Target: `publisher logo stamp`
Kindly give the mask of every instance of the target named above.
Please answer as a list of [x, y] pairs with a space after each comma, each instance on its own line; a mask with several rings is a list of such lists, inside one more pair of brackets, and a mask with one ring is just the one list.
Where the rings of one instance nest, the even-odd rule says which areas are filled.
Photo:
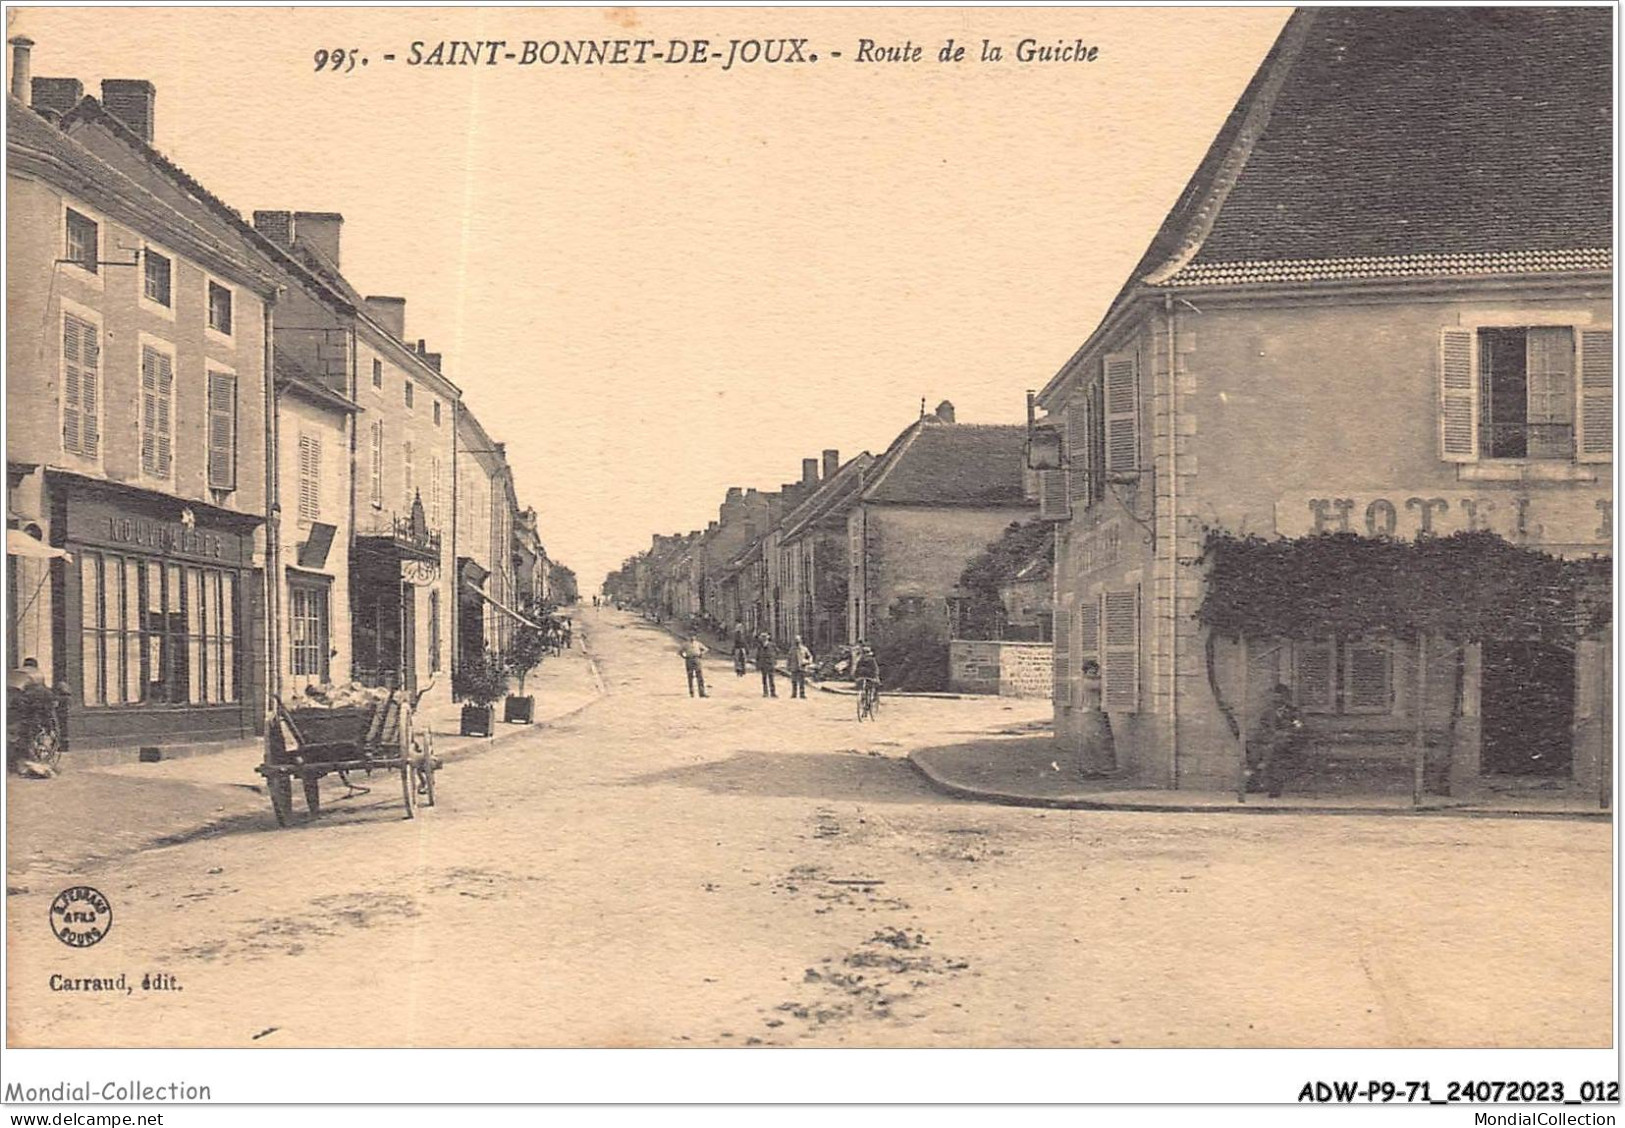
[[84, 948], [94, 945], [104, 938], [111, 928], [112, 912], [109, 902], [98, 890], [88, 886], [74, 886], [64, 890], [54, 898], [49, 911], [49, 919], [53, 932], [61, 942], [71, 947]]

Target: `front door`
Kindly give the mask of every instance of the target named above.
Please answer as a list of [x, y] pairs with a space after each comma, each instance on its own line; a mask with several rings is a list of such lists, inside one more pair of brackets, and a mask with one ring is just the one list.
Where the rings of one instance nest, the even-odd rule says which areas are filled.
[[1574, 652], [1538, 642], [1489, 641], [1484, 643], [1481, 686], [1482, 739], [1481, 772], [1487, 774], [1569, 778], [1572, 769], [1575, 680]]
[[411, 585], [402, 583], [401, 588], [401, 686], [409, 694], [416, 694], [417, 688], [416, 667], [415, 663], [416, 653], [415, 588]]

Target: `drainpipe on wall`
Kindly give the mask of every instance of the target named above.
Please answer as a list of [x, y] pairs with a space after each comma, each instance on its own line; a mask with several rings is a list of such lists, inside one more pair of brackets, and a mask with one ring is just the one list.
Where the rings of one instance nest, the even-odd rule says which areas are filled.
[[[460, 397], [451, 402], [451, 470], [452, 484], [450, 537], [442, 529], [442, 545], [450, 544], [447, 592], [448, 636], [442, 640], [446, 650], [447, 669], [454, 685], [460, 662], [460, 620], [461, 578], [458, 567], [458, 548], [457, 533], [459, 522], [459, 502], [461, 487], [458, 457], [459, 422], [462, 408]], [[452, 698], [457, 697], [453, 688]]]
[[[280, 698], [283, 690], [280, 667], [281, 631], [280, 595], [283, 585], [283, 564], [280, 537], [279, 415], [274, 363], [275, 358], [273, 301], [262, 302], [265, 404], [267, 422], [266, 465], [266, 643], [267, 649], [266, 678], [268, 693]], [[270, 717], [270, 701], [264, 703]]]
[[[354, 597], [353, 571], [349, 562], [354, 559], [354, 546], [357, 524], [357, 483], [359, 410], [347, 414], [349, 461], [348, 522], [343, 566], [345, 571], [346, 647], [349, 652], [349, 681], [356, 681], [354, 645]], [[359, 374], [358, 337], [352, 320], [350, 332], [351, 371], [348, 390], [352, 401], [359, 404]], [[333, 646], [330, 636], [329, 649]]]
[[1169, 649], [1169, 690], [1170, 712], [1169, 718], [1170, 786], [1177, 790], [1179, 783], [1178, 714], [1178, 641], [1179, 619], [1178, 590], [1179, 570], [1179, 527], [1177, 449], [1179, 412], [1175, 317], [1172, 295], [1164, 291], [1164, 306], [1169, 388], [1169, 446], [1168, 450], [1170, 529], [1168, 540], [1171, 615]]

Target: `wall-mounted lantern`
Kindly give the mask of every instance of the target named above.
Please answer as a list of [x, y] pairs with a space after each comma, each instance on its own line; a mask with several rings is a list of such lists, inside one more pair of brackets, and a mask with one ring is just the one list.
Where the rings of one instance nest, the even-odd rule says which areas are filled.
[[1066, 465], [1063, 433], [1055, 423], [1049, 420], [1037, 421], [1035, 410], [1035, 393], [1029, 390], [1027, 394], [1027, 428], [1026, 461], [1029, 469], [1039, 471], [1064, 469]]

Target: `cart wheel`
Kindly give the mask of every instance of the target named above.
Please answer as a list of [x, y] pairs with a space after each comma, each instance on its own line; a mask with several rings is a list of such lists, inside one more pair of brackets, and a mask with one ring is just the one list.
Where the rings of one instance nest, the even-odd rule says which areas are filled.
[[287, 827], [292, 821], [292, 787], [291, 778], [285, 773], [274, 773], [267, 776], [267, 787], [279, 827]]
[[405, 809], [405, 817], [409, 819], [414, 817], [417, 796], [415, 786], [414, 772], [411, 758], [403, 758], [401, 764], [400, 771]]
[[319, 813], [320, 807], [320, 801], [319, 776], [312, 773], [302, 775], [304, 795], [309, 815], [313, 817]]

